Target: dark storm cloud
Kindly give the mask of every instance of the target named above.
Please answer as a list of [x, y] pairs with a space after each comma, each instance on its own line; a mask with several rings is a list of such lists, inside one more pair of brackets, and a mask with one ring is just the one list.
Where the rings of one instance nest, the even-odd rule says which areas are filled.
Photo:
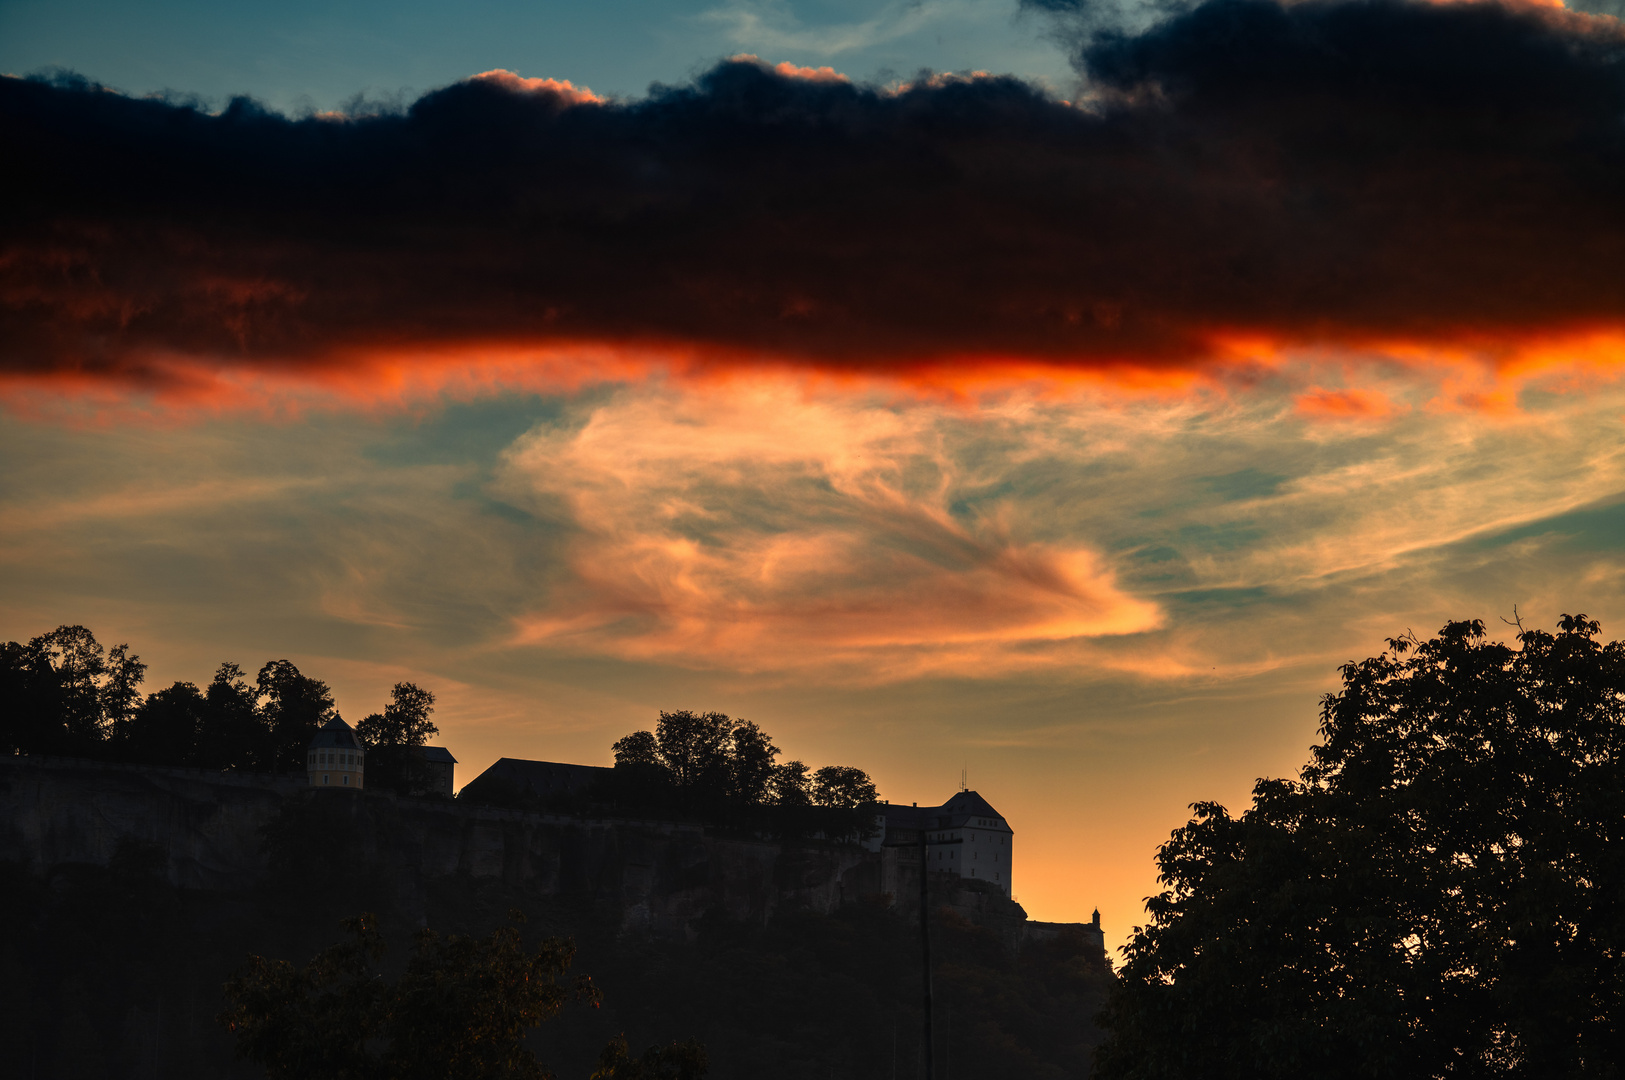
[[140, 374], [168, 357], [225, 363], [329, 364], [357, 350], [496, 342], [592, 341], [689, 348], [719, 360], [764, 355], [851, 367], [1009, 358], [1077, 363], [1187, 361], [1228, 333], [1295, 341], [1490, 340], [1625, 322], [1625, 38], [1616, 22], [1558, 10], [1464, 3], [1209, 1], [1140, 32], [1079, 32], [1076, 57], [1094, 96], [1075, 107], [1011, 78], [929, 79], [899, 92], [781, 74], [749, 60], [722, 63], [685, 88], [658, 88], [641, 101], [574, 104], [568, 94], [475, 78], [425, 96], [398, 116], [286, 119], [240, 99], [218, 115], [74, 82], [0, 81], [0, 125], [9, 159], [0, 214], [0, 365], [11, 373]]

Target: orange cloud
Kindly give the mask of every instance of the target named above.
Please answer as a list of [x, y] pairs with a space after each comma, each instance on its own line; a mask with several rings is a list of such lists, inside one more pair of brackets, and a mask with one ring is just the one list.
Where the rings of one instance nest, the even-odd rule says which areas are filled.
[[1323, 418], [1372, 420], [1389, 417], [1399, 410], [1393, 402], [1379, 392], [1356, 389], [1330, 389], [1314, 388], [1295, 399], [1295, 406], [1300, 413]]
[[558, 649], [742, 669], [825, 667], [861, 663], [875, 670], [922, 670], [972, 662], [989, 671], [1020, 663], [1023, 645], [1143, 632], [1161, 625], [1157, 606], [1125, 592], [1096, 553], [1083, 546], [1019, 539], [997, 515], [957, 516], [947, 504], [959, 468], [936, 449], [930, 410], [905, 410], [806, 393], [791, 379], [736, 381], [725, 392], [636, 394], [597, 410], [582, 429], [532, 435], [512, 451], [503, 489], [510, 500], [537, 495], [563, 500], [580, 535], [569, 556], [570, 575], [550, 593], [545, 608], [515, 620], [516, 641]]
[[609, 100], [584, 87], [576, 87], [571, 81], [536, 77], [523, 77], [505, 69], [494, 69], [471, 77], [472, 80], [486, 82], [512, 92], [547, 95], [569, 105], [602, 104]]
[[820, 83], [851, 84], [851, 78], [829, 66], [812, 67], [797, 65], [787, 61], [772, 65], [767, 64], [755, 53], [739, 53], [729, 57], [729, 62], [754, 65], [771, 71], [784, 78]]

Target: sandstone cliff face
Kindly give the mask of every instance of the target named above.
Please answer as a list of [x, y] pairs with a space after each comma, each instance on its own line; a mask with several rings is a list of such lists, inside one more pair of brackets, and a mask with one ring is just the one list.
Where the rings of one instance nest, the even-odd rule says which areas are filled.
[[249, 891], [266, 881], [278, 856], [364, 868], [375, 886], [384, 883], [404, 912], [421, 906], [425, 891], [441, 879], [490, 880], [531, 895], [579, 898], [617, 916], [624, 931], [680, 940], [696, 918], [718, 911], [736, 920], [764, 923], [782, 909], [801, 909], [827, 913], [876, 889], [878, 856], [854, 847], [785, 848], [774, 844], [711, 835], [693, 823], [556, 817], [379, 794], [309, 789], [303, 777], [283, 778], [20, 757], [0, 759], [0, 860], [20, 862], [42, 873], [67, 864], [107, 865], [132, 843], [160, 857], [169, 884], [186, 889], [231, 892]]
[[[377, 915], [398, 966], [415, 927], [482, 935], [522, 910], [530, 936], [569, 936], [578, 946], [579, 967], [607, 987], [605, 1008], [538, 1035], [559, 1075], [585, 1075], [610, 1036], [629, 1031], [639, 1046], [696, 1036], [713, 1052], [717, 1080], [796, 1075], [885, 1080], [899, 1035], [915, 1025], [920, 858], [916, 849], [809, 845], [792, 847], [709, 833], [695, 823], [561, 817], [351, 791], [310, 789], [301, 778], [275, 778], [16, 757], [0, 759], [0, 903], [18, 940], [0, 943], [0, 1023], [14, 1058], [40, 1063], [39, 1077], [93, 1075], [116, 1080], [246, 1080], [259, 1072], [236, 1058], [231, 1038], [217, 1022], [223, 983], [251, 954], [299, 960], [334, 942], [341, 918], [365, 911]], [[1097, 930], [1034, 923], [996, 889], [932, 874], [933, 937], [942, 1006], [979, 1020], [959, 1032], [955, 1061], [998, 1063], [970, 1071], [987, 1076], [1082, 1075], [1066, 1069], [1086, 1059], [1108, 978]], [[786, 1054], [803, 1063], [801, 1071], [783, 1069]]]
[[[310, 789], [304, 778], [228, 774], [201, 770], [104, 764], [73, 759], [0, 758], [0, 860], [20, 862], [41, 874], [68, 864], [108, 865], [123, 846], [135, 845], [160, 859], [167, 882], [180, 889], [246, 893], [266, 882], [279, 858], [319, 871], [361, 873], [408, 918], [420, 918], [437, 883], [500, 883], [512, 894], [577, 899], [618, 923], [622, 932], [673, 941], [689, 937], [694, 921], [711, 913], [761, 925], [787, 909], [829, 914], [845, 904], [876, 901], [910, 917], [918, 909], [919, 857], [910, 849], [812, 845], [795, 847], [709, 834], [697, 823], [553, 816], [366, 792]], [[932, 902], [999, 933], [1011, 946], [1058, 932], [1058, 925], [1029, 922], [1020, 906], [978, 883], [946, 878], [932, 883]], [[1082, 923], [1073, 928], [1097, 938], [1100, 930]]]
[[161, 769], [91, 763], [70, 759], [0, 758], [0, 859], [22, 862], [41, 871], [76, 862], [106, 867], [122, 843], [132, 842], [163, 852], [166, 858], [170, 883], [188, 889], [235, 890], [251, 887], [267, 870], [260, 831], [278, 814], [285, 800], [306, 786], [303, 778], [244, 777], [187, 769]]

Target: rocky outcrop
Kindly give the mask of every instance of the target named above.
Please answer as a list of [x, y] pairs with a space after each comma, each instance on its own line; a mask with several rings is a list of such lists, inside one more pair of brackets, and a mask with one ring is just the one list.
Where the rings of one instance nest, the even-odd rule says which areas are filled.
[[118, 851], [132, 843], [164, 853], [170, 884], [187, 889], [230, 890], [248, 888], [264, 876], [267, 866], [261, 831], [307, 783], [305, 778], [246, 776], [192, 769], [155, 768], [36, 757], [0, 757], [0, 859], [21, 862], [42, 871], [62, 864], [108, 865]]

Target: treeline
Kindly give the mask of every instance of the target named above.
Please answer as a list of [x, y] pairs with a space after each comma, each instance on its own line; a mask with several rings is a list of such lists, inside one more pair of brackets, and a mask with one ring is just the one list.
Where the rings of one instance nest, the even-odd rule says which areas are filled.
[[[147, 666], [125, 643], [107, 649], [83, 626], [65, 625], [25, 642], [0, 644], [0, 753], [57, 755], [128, 763], [262, 773], [304, 773], [309, 742], [324, 725], [340, 716], [327, 683], [303, 674], [289, 659], [267, 661], [252, 679], [237, 663], [222, 663], [204, 687], [185, 680], [143, 695]], [[866, 771], [836, 764], [813, 769], [799, 760], [780, 761], [781, 751], [757, 724], [717, 712], [661, 711], [654, 729], [631, 733], [613, 744], [615, 767], [605, 779], [579, 789], [544, 794], [482, 780], [466, 793], [471, 801], [514, 808], [625, 811], [698, 817], [713, 824], [785, 838], [861, 839], [873, 833], [878, 791]], [[354, 725], [357, 738], [366, 750], [366, 788], [422, 795], [429, 783], [421, 748], [439, 731], [431, 719], [436, 696], [413, 683], [397, 683], [385, 708]]]
[[[148, 667], [124, 643], [107, 649], [84, 626], [66, 625], [22, 643], [11, 640], [0, 647], [0, 751], [12, 754], [50, 754], [123, 762], [263, 773], [303, 773], [309, 742], [323, 725], [340, 716], [327, 683], [306, 676], [288, 659], [266, 661], [252, 680], [237, 663], [222, 663], [206, 687], [183, 680], [147, 695], [140, 691]], [[418, 749], [439, 730], [431, 721], [435, 695], [410, 683], [398, 683], [384, 711], [366, 716], [354, 730], [367, 751], [367, 787], [408, 792], [422, 789], [425, 771]]]
[[874, 832], [874, 809], [880, 798], [876, 786], [863, 770], [848, 766], [825, 766], [813, 772], [799, 759], [778, 763], [781, 751], [756, 723], [715, 712], [699, 713], [686, 711], [662, 712], [653, 731], [636, 731], [614, 743], [616, 786], [654, 808], [675, 808], [721, 822], [745, 826], [767, 824], [777, 833], [821, 834], [830, 839], [862, 839]]
[[873, 834], [880, 796], [872, 779], [860, 767], [829, 765], [814, 770], [799, 760], [780, 762], [781, 750], [758, 724], [719, 712], [661, 711], [654, 729], [634, 732], [613, 743], [614, 768], [596, 781], [567, 792], [542, 793], [484, 778], [463, 791], [463, 799], [513, 808], [579, 811], [606, 809], [697, 818], [715, 826], [789, 839], [861, 840]]

